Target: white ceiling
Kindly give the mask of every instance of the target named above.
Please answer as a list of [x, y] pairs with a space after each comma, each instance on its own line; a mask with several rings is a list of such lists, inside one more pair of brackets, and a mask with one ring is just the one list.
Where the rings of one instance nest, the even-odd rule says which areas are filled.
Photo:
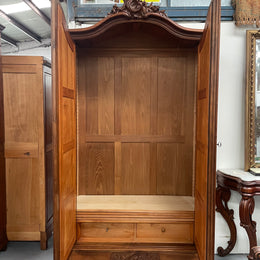
[[[31, 31], [42, 39], [42, 41], [51, 37], [51, 29], [49, 25], [38, 15], [28, 6], [21, 0], [0, 0], [0, 10], [5, 11], [8, 15], [16, 20], [25, 27]], [[6, 20], [0, 15], [0, 24], [6, 28], [1, 32], [5, 35], [17, 42], [18, 48], [21, 43], [35, 41], [24, 32], [16, 27], [12, 24]], [[43, 5], [45, 1], [45, 6], [50, 4], [50, 0], [34, 0], [32, 2], [39, 7]], [[39, 8], [47, 17], [51, 17], [51, 7]], [[20, 11], [24, 9], [23, 8], [13, 13], [14, 7], [17, 4], [25, 5], [25, 11]], [[3, 48], [9, 44], [2, 40], [1, 39], [1, 44]], [[7, 11], [6, 5], [11, 5], [11, 12]], [[40, 4], [39, 6], [39, 1], [41, 1]], [[42, 43], [37, 43], [40, 45]]]

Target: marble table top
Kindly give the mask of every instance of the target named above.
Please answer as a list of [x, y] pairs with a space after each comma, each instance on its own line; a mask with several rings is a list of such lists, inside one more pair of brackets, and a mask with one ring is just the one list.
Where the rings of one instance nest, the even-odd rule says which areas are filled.
[[247, 172], [241, 169], [221, 169], [217, 170], [225, 174], [235, 177], [239, 178], [243, 181], [260, 181], [260, 176], [255, 176], [249, 172]]

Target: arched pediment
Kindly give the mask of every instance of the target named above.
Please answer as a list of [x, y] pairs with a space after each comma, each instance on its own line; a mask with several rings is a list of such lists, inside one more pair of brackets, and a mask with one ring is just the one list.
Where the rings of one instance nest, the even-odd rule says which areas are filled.
[[127, 36], [127, 33], [132, 31], [139, 32], [146, 34], [151, 34], [155, 37], [159, 37], [168, 41], [170, 39], [174, 41], [180, 42], [180, 45], [190, 47], [197, 46], [202, 36], [202, 30], [188, 29], [179, 25], [167, 17], [164, 11], [161, 11], [158, 6], [153, 6], [155, 5], [145, 3], [140, 0], [125, 0], [123, 6], [119, 7], [115, 5], [107, 16], [95, 25], [87, 28], [69, 30], [73, 40], [80, 44], [97, 40], [105, 40], [113, 35], [114, 38], [123, 34]]

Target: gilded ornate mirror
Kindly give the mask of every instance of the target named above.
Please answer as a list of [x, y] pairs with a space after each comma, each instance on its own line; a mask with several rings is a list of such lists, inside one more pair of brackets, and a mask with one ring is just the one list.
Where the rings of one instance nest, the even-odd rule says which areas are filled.
[[246, 101], [246, 133], [245, 156], [245, 170], [249, 170], [254, 174], [260, 174], [260, 30], [251, 30], [247, 32], [247, 78]]

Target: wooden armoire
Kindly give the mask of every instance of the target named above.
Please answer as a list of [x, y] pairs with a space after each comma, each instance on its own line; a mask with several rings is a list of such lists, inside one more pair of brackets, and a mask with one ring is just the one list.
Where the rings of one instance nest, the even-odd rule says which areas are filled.
[[214, 230], [217, 108], [219, 48], [220, 12], [220, 0], [213, 0], [209, 8], [207, 21], [204, 30], [185, 29], [171, 20], [158, 7], [136, 0], [126, 0], [121, 7], [114, 6], [110, 14], [94, 26], [88, 28], [68, 30], [59, 2], [53, 0], [52, 20], [54, 108], [56, 112], [53, 119], [54, 141], [54, 259], [89, 259], [93, 260], [142, 259], [187, 259], [214, 260]]
[[[0, 112], [0, 250], [5, 250], [7, 245], [6, 226], [6, 189], [5, 172], [5, 168], [4, 147], [4, 113]], [[2, 62], [1, 49], [0, 51], [0, 111], [2, 111], [3, 111], [3, 90], [2, 71]], [[1, 33], [4, 28], [4, 27], [0, 25], [0, 40], [1, 38]], [[0, 46], [1, 48], [1, 43]]]
[[52, 138], [52, 91], [51, 64], [42, 57], [30, 56], [2, 56], [3, 90], [4, 106], [5, 145], [4, 150], [6, 169], [6, 193], [7, 221], [6, 225], [7, 237], [9, 241], [41, 241], [41, 249], [47, 249], [47, 240], [51, 236], [53, 228], [53, 176], [52, 167], [53, 163]]

